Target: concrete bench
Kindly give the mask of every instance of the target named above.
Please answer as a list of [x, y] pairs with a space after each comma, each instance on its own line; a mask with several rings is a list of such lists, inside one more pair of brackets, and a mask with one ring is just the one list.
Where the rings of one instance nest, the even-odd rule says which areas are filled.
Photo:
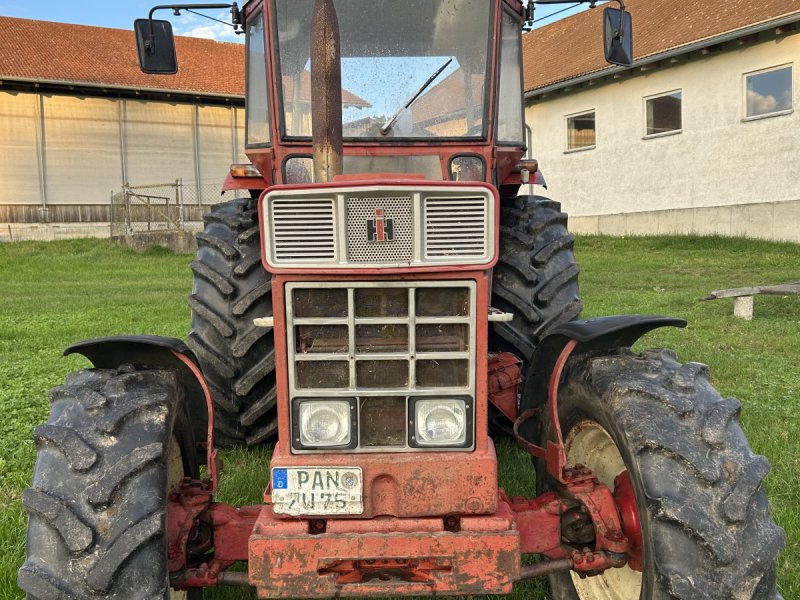
[[783, 296], [796, 295], [800, 295], [800, 282], [793, 282], [784, 284], [763, 286], [747, 287], [713, 291], [707, 296], [699, 299], [702, 300], [712, 300], [726, 298], [734, 298], [734, 316], [746, 320], [753, 320], [754, 295], [778, 295]]

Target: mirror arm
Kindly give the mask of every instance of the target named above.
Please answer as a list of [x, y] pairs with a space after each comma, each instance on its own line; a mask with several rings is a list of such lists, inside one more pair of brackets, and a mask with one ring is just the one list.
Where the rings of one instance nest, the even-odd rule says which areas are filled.
[[237, 2], [232, 3], [198, 4], [182, 4], [160, 5], [155, 6], [150, 10], [148, 15], [149, 27], [149, 35], [147, 40], [145, 40], [145, 50], [149, 53], [155, 53], [154, 45], [153, 16], [156, 11], [168, 9], [173, 11], [178, 15], [180, 10], [191, 9], [222, 9], [227, 8], [231, 9], [232, 24], [235, 31], [237, 26], [241, 27], [243, 25], [240, 11]]
[[623, 15], [626, 11], [625, 3], [624, 0], [612, 0], [619, 4], [622, 12], [620, 19], [619, 29], [615, 33], [615, 37], [621, 40], [623, 39], [625, 34], [624, 27], [624, 23], [625, 19]]

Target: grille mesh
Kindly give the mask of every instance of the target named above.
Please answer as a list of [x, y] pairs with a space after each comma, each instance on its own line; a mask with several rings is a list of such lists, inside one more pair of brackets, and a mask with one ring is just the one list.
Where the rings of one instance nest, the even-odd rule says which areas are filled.
[[[347, 260], [356, 263], [409, 262], [413, 257], [413, 236], [414, 228], [411, 196], [403, 197], [352, 197], [347, 199]], [[368, 222], [381, 218], [376, 216], [376, 210], [382, 209], [384, 218], [391, 221], [391, 227], [393, 231], [393, 239], [384, 241], [368, 241]]]
[[292, 263], [317, 261], [332, 261], [336, 259], [334, 204], [333, 199], [316, 199], [312, 201], [289, 199], [275, 199], [271, 205], [271, 215], [275, 261], [280, 262]]
[[471, 198], [424, 198], [424, 228], [425, 242], [424, 246], [425, 258], [470, 257], [480, 257], [486, 255], [487, 233], [487, 213], [485, 200], [479, 197]]

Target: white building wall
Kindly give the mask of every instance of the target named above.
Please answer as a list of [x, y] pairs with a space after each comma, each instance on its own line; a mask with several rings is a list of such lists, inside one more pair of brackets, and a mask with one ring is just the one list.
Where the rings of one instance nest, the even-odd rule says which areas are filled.
[[171, 183], [178, 179], [183, 179], [185, 183], [192, 184], [195, 180], [194, 119], [194, 106], [185, 104], [172, 104], [126, 100], [125, 139], [128, 183], [132, 185]]
[[119, 187], [122, 180], [122, 169], [118, 101], [109, 99], [62, 96], [44, 96], [46, 168], [47, 201], [59, 204], [101, 204], [109, 202], [110, 191]]
[[38, 105], [39, 99], [37, 95], [18, 93], [0, 93], [0, 149], [0, 204], [40, 205], [41, 201], [39, 156], [38, 151]]
[[[206, 106], [199, 106], [198, 111], [199, 123], [198, 127], [199, 137], [200, 181], [201, 185], [217, 185], [226, 177], [231, 163], [237, 162], [238, 152], [234, 151], [234, 138], [236, 134], [233, 110], [226, 107]], [[242, 143], [243, 149], [243, 138], [239, 138]], [[248, 162], [245, 157], [244, 162]]]
[[[562, 202], [563, 208], [570, 213], [573, 231], [619, 234], [691, 233], [735, 235], [800, 241], [800, 67], [800, 35], [788, 35], [772, 41], [749, 45], [666, 65], [633, 76], [539, 99], [527, 107], [526, 118], [532, 130], [532, 147], [550, 187], [548, 195]], [[793, 113], [745, 122], [744, 73], [787, 64], [793, 64]], [[683, 132], [663, 137], [645, 139], [645, 97], [677, 90], [682, 91]], [[596, 112], [597, 143], [594, 149], [566, 152], [566, 116], [591, 110]]]
[[[248, 162], [244, 152], [244, 109], [234, 107], [29, 93], [0, 90], [0, 240], [25, 238], [25, 229], [38, 230], [46, 228], [22, 223], [42, 221], [95, 222], [100, 215], [109, 213], [111, 191], [119, 191], [125, 183], [135, 186], [171, 183], [182, 178], [187, 201], [206, 204], [220, 200], [220, 188], [232, 162]], [[102, 232], [108, 234], [107, 222]], [[59, 226], [66, 230], [75, 227]]]

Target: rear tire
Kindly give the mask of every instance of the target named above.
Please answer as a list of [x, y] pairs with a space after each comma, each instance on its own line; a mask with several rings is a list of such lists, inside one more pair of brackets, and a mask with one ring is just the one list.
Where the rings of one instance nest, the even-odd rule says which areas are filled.
[[197, 235], [198, 256], [191, 266], [194, 276], [193, 292], [189, 299], [192, 315], [192, 326], [187, 342], [199, 360], [213, 395], [215, 406], [216, 443], [221, 446], [257, 445], [271, 440], [277, 432], [274, 341], [272, 329], [255, 327], [252, 319], [272, 315], [271, 277], [261, 264], [260, 234], [255, 199], [237, 199], [216, 205], [204, 218], [205, 231]]
[[[559, 203], [537, 196], [519, 196], [504, 200], [501, 208], [500, 225], [500, 257], [493, 271], [492, 292], [492, 306], [514, 315], [513, 320], [507, 323], [491, 323], [489, 345], [492, 352], [511, 352], [523, 360], [522, 374], [526, 374], [527, 366], [539, 341], [555, 328], [578, 317], [583, 307], [579, 292], [578, 277], [580, 270], [573, 253], [574, 237], [567, 231], [567, 213], [561, 212]], [[490, 430], [495, 437], [512, 435], [511, 421], [490, 404], [489, 411]]]
[[574, 237], [567, 231], [567, 213], [561, 212], [559, 203], [537, 196], [519, 196], [503, 202], [500, 218], [500, 258], [493, 271], [492, 294], [492, 305], [515, 316], [510, 323], [492, 323], [490, 344], [493, 351], [512, 351], [527, 364], [540, 340], [555, 328], [578, 317], [583, 307], [579, 294], [578, 277], [580, 270], [573, 253]]
[[86, 370], [69, 375], [65, 384], [50, 391], [51, 411], [47, 424], [37, 427], [34, 433], [38, 451], [32, 486], [23, 493], [23, 503], [29, 515], [26, 561], [18, 573], [18, 586], [34, 599], [78, 598], [87, 600], [200, 598], [203, 591], [177, 592], [169, 589], [167, 567], [166, 508], [168, 494], [184, 476], [197, 477], [196, 449], [177, 374], [170, 370], [138, 369], [127, 365], [117, 370]]
[[[723, 399], [709, 383], [707, 367], [696, 363], [679, 364], [671, 351], [649, 351], [639, 355], [623, 349], [611, 355], [575, 357], [569, 362], [559, 394], [559, 418], [567, 449], [569, 466], [579, 462], [593, 469], [600, 480], [613, 490], [617, 471], [627, 469], [633, 488], [641, 524], [643, 547], [643, 573], [613, 568], [598, 576], [580, 579], [573, 573], [560, 573], [550, 577], [552, 597], [558, 600], [593, 600], [732, 599], [774, 600], [778, 597], [775, 580], [777, 555], [785, 545], [785, 532], [771, 521], [762, 481], [769, 470], [767, 459], [753, 454], [738, 423], [740, 403], [732, 398]], [[537, 465], [540, 492], [555, 488], [541, 460]], [[553, 439], [550, 423], [545, 422], [542, 442]], [[638, 578], [641, 592], [631, 583]]]

